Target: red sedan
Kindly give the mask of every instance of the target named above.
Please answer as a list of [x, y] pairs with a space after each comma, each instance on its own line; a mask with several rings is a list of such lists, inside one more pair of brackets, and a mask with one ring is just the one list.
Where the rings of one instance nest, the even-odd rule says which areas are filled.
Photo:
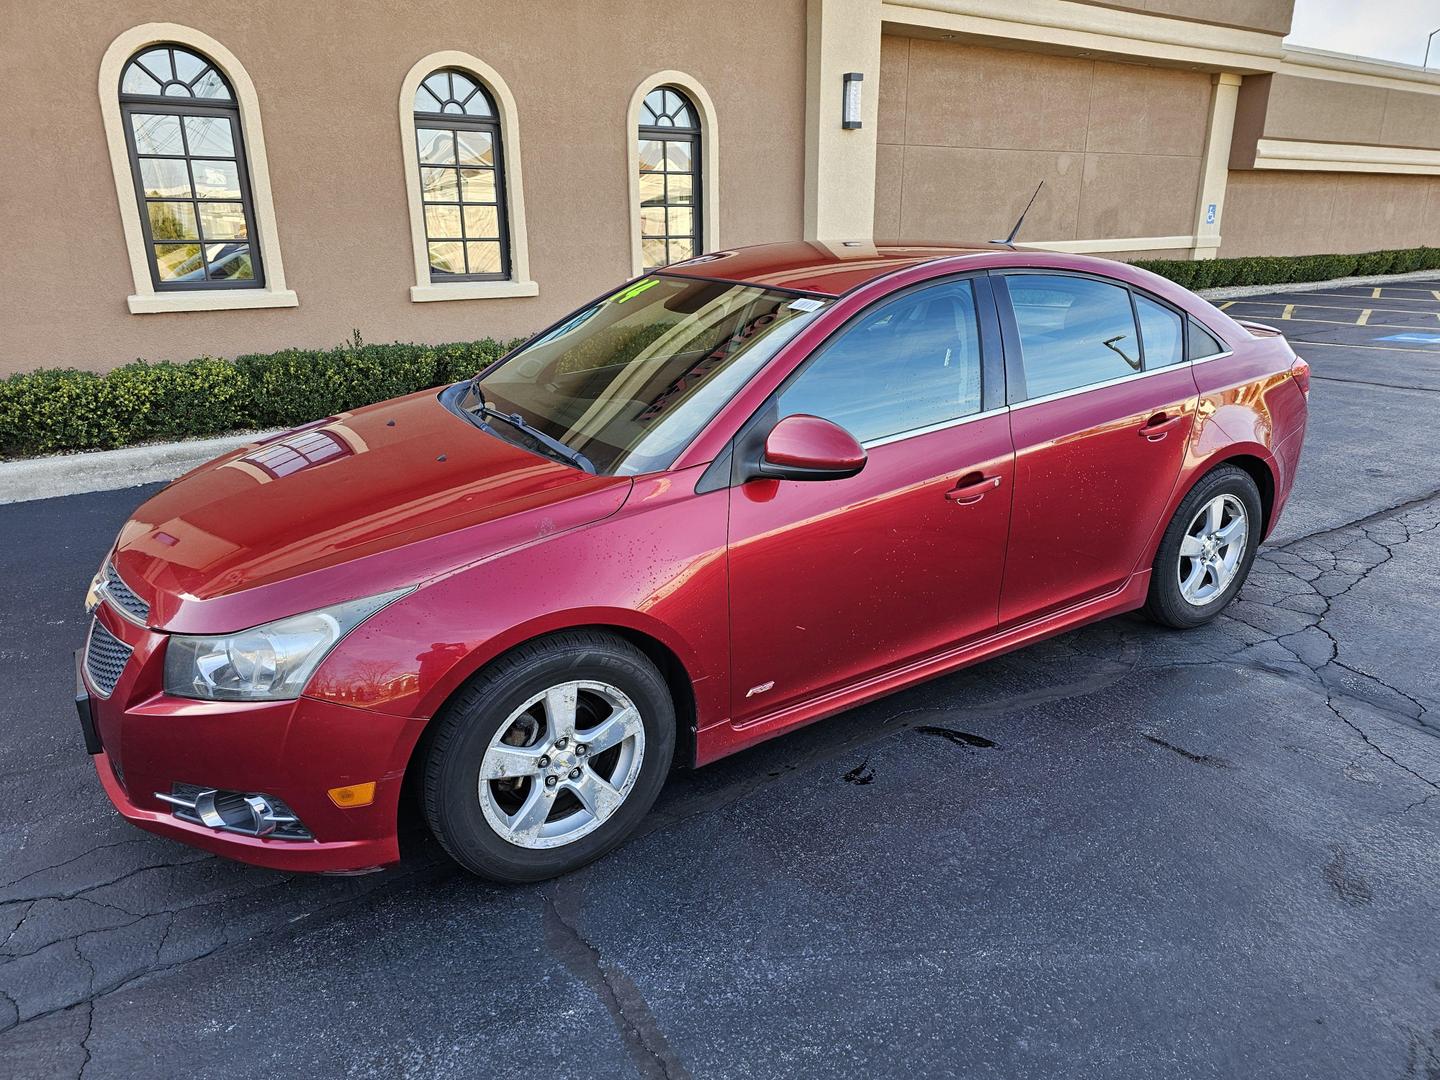
[[639, 279], [571, 314], [470, 381], [337, 415], [225, 456], [183, 477], [136, 510], [96, 577], [89, 601], [95, 617], [79, 666], [78, 707], [101, 782], [120, 813], [143, 828], [251, 863], [296, 870], [356, 870], [397, 860], [397, 809], [408, 777], [441, 844], [467, 869], [503, 881], [535, 880], [573, 869], [620, 843], [648, 811], [676, 759], [697, 766], [856, 704], [1102, 617], [1142, 607], [1161, 624], [1186, 629], [1213, 619], [1238, 592], [1293, 483], [1307, 418], [1308, 368], [1272, 328], [1239, 323], [1179, 286], [1134, 267], [1091, 258], [961, 246], [838, 246], [795, 243], [714, 253]]

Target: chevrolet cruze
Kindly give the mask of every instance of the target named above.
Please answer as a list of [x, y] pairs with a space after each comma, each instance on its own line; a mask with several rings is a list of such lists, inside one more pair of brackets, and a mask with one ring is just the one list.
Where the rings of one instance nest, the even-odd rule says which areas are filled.
[[290, 870], [353, 871], [397, 861], [401, 788], [414, 790], [433, 834], [462, 866], [496, 880], [527, 881], [565, 872], [616, 846], [643, 819], [675, 762], [698, 766], [861, 702], [1097, 619], [1141, 607], [1165, 627], [1190, 628], [1214, 618], [1238, 592], [1292, 487], [1306, 424], [1309, 370], [1274, 329], [1238, 322], [1170, 281], [1112, 261], [992, 247], [788, 244], [713, 253], [635, 280], [566, 317], [470, 380], [334, 416], [236, 451], [184, 476], [141, 506], [121, 531], [90, 588], [93, 622], [77, 663], [77, 706], [102, 785], [121, 814], [143, 828], [240, 860]]

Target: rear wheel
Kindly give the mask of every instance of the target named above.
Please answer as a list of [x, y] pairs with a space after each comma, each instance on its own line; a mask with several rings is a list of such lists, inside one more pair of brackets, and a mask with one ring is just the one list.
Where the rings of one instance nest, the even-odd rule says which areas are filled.
[[1145, 612], [1158, 623], [1175, 628], [1190, 628], [1207, 622], [1216, 617], [1243, 587], [1258, 547], [1263, 512], [1259, 491], [1251, 475], [1234, 466], [1221, 466], [1202, 478], [1186, 496], [1165, 531], [1153, 565]]
[[488, 667], [438, 715], [425, 769], [424, 802], [428, 823], [446, 851], [469, 871], [496, 880], [522, 883], [561, 874], [592, 860], [619, 844], [645, 816], [664, 783], [675, 748], [675, 716], [665, 681], [645, 655], [625, 641], [600, 633], [570, 631], [523, 646]]

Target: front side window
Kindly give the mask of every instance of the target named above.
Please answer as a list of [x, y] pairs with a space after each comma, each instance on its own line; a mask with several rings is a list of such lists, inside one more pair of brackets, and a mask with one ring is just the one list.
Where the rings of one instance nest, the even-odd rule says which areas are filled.
[[121, 72], [120, 103], [152, 281], [157, 290], [261, 287], [263, 282], [239, 111], [233, 89], [224, 74], [204, 56], [176, 44], [150, 47], [131, 58]]
[[746, 285], [650, 275], [576, 313], [473, 381], [458, 406], [495, 433], [542, 453], [571, 454], [575, 463], [599, 473], [633, 475], [667, 468], [717, 412], [829, 301]]
[[777, 396], [778, 418], [800, 413], [819, 416], [843, 427], [862, 443], [953, 421], [981, 410], [980, 337], [972, 282], [963, 279], [925, 288], [878, 307], [841, 330]]
[[414, 109], [425, 233], [431, 281], [502, 280], [511, 277], [499, 116], [490, 93], [473, 76], [458, 70], [440, 70], [426, 77], [416, 91]]
[[641, 105], [638, 143], [640, 219], [642, 262], [646, 271], [696, 256], [703, 251], [699, 207], [701, 132], [696, 109], [687, 96], [677, 88], [668, 86], [650, 91]]
[[1020, 339], [1027, 398], [1037, 398], [1129, 375], [1142, 370], [1141, 352], [1128, 289], [1121, 286], [1081, 277], [1037, 274], [1013, 274], [1005, 278]]

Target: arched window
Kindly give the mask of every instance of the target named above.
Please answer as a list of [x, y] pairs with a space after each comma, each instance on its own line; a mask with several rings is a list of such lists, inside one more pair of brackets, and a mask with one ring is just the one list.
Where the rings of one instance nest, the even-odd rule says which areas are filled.
[[264, 270], [256, 237], [255, 215], [236, 93], [223, 72], [204, 55], [176, 43], [150, 46], [130, 57], [121, 72], [119, 92], [121, 114], [139, 208], [147, 264], [156, 291], [264, 288]]
[[697, 110], [689, 97], [676, 86], [664, 85], [649, 91], [640, 106], [638, 135], [639, 207], [642, 268], [647, 271], [700, 254], [703, 250], [701, 215], [701, 128]]
[[415, 128], [426, 246], [431, 282], [508, 280], [511, 270], [499, 112], [489, 92], [471, 74], [448, 68], [428, 75], [417, 88], [414, 100]]

